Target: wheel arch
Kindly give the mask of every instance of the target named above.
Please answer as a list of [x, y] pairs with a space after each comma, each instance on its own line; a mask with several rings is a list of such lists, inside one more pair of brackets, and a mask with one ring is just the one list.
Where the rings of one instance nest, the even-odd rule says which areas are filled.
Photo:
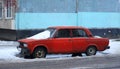
[[90, 47], [95, 47], [98, 52], [98, 49], [96, 45], [89, 45], [86, 49], [86, 50]]
[[42, 45], [38, 45], [40, 46], [37, 46], [33, 49], [32, 53], [36, 50], [34, 49], [41, 48], [45, 49], [46, 53], [48, 53], [48, 48], [47, 50], [46, 46]]

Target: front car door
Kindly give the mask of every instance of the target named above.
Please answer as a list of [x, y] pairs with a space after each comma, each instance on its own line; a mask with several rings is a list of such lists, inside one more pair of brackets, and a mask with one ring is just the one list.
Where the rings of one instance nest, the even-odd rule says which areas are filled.
[[61, 29], [56, 32], [52, 41], [52, 49], [54, 53], [70, 53], [72, 50], [72, 44], [71, 37], [70, 33], [71, 33], [70, 29]]

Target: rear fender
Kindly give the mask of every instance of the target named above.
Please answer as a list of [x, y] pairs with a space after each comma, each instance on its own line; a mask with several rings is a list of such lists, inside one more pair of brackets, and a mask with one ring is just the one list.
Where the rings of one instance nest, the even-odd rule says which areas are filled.
[[86, 48], [87, 51], [87, 48], [91, 47], [95, 47], [97, 50], [98, 52], [99, 48], [96, 44], [91, 44], [87, 46], [89, 47]]

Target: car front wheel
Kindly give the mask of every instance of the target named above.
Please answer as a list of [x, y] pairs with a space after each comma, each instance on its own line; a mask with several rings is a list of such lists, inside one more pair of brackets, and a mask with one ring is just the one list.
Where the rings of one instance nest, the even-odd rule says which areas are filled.
[[46, 57], [46, 53], [47, 53], [45, 48], [36, 48], [33, 53], [33, 58], [45, 58]]

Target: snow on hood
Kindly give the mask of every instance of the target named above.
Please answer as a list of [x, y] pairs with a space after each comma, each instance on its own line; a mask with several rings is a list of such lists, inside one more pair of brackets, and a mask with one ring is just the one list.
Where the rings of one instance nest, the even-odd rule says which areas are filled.
[[50, 31], [47, 30], [42, 32], [32, 36], [26, 39], [46, 39], [50, 37]]
[[96, 38], [103, 38], [100, 36], [93, 36]]

